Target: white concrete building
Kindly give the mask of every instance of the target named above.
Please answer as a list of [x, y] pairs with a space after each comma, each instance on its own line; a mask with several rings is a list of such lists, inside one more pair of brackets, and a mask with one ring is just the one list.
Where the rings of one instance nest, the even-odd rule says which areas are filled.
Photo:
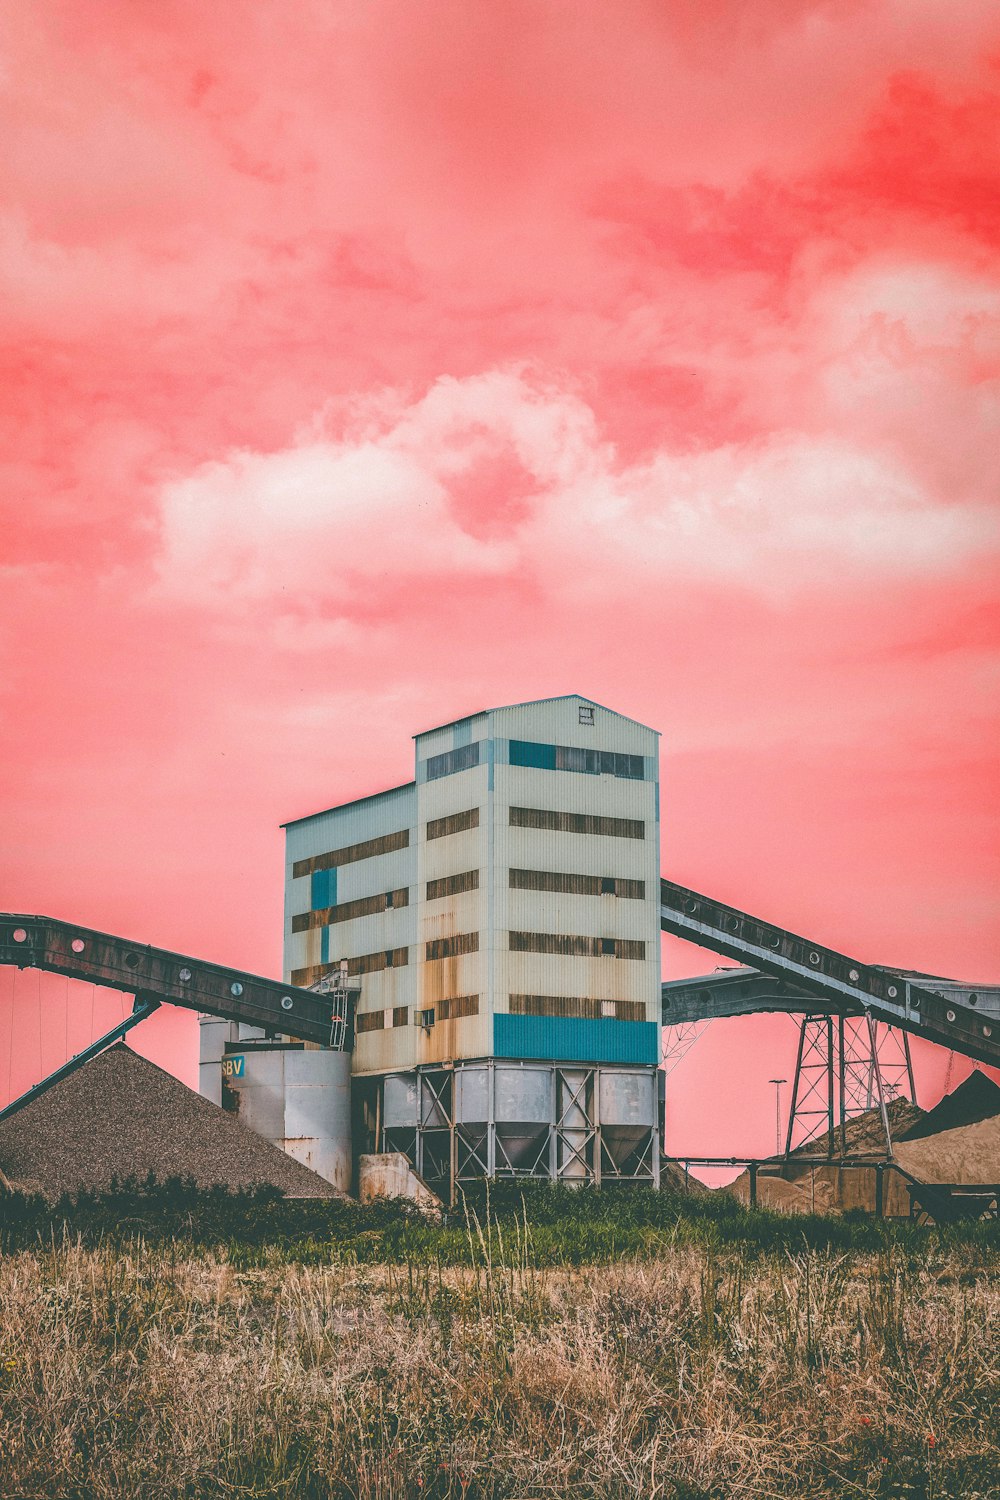
[[[599, 1177], [625, 1169], [616, 1132], [641, 1124], [648, 1133], [642, 1175], [655, 1175], [656, 1091], [660, 1006], [658, 732], [581, 697], [569, 696], [485, 711], [416, 735], [414, 782], [287, 824], [285, 967], [288, 981], [306, 986], [344, 961], [361, 986], [353, 1061], [356, 1088], [355, 1149], [398, 1147], [434, 1182], [489, 1172]], [[559, 1136], [564, 1102], [572, 1118], [570, 1145]]]
[[[658, 733], [576, 694], [484, 711], [416, 735], [413, 782], [286, 824], [285, 980], [309, 987], [344, 964], [359, 989], [352, 1060], [353, 1155], [397, 1149], [446, 1197], [461, 1181], [492, 1174], [600, 1181], [613, 1177], [657, 1182], [659, 1157], [660, 963]], [[220, 1062], [247, 1121], [277, 1118], [278, 1099], [257, 1090], [280, 1071], [265, 1038], [217, 1038], [218, 1026], [203, 1029], [204, 1092], [212, 1091]], [[281, 1076], [329, 1067], [342, 1092], [344, 1056], [298, 1045], [299, 1059], [283, 1058]], [[323, 1098], [299, 1092], [294, 1117], [302, 1129], [300, 1099], [314, 1099], [318, 1128], [326, 1129]], [[306, 1148], [282, 1119], [282, 1145], [300, 1155]], [[312, 1162], [332, 1154], [310, 1148]]]

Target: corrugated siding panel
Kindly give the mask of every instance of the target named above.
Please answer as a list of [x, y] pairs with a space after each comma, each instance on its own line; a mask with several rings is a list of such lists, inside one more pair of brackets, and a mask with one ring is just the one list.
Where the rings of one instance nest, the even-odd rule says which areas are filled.
[[[657, 783], [607, 775], [593, 776], [511, 765], [500, 759], [496, 766], [493, 804], [496, 886], [493, 902], [498, 946], [492, 971], [496, 1012], [506, 1011], [511, 993], [610, 999], [643, 1009], [647, 1023], [658, 1023], [660, 953], [658, 891]], [[655, 762], [658, 736], [597, 707], [593, 726], [577, 724], [580, 699], [571, 700], [495, 714], [495, 734], [521, 740], [546, 740], [650, 757]], [[510, 931], [559, 933], [644, 942], [646, 959], [622, 964], [596, 958], [512, 952], [507, 935]], [[511, 806], [624, 821], [629, 833], [640, 822], [645, 838], [623, 837], [610, 833], [575, 833], [524, 824], [563, 822], [561, 818], [510, 817]], [[624, 900], [558, 889], [605, 877], [620, 878], [643, 895]], [[508, 869], [544, 872], [552, 878], [536, 882], [556, 889], [526, 889], [517, 876], [510, 887]]]
[[[486, 950], [486, 887], [488, 882], [489, 768], [486, 764], [420, 785], [417, 883], [419, 947], [416, 957], [417, 1008], [435, 1011], [436, 1023], [428, 1032], [414, 1029], [412, 1062], [422, 1063], [488, 1055], [492, 1033], [486, 1004], [488, 965]], [[453, 878], [478, 870], [478, 883], [425, 900], [428, 887], [440, 892]], [[480, 1011], [450, 1014], [452, 998], [479, 995]], [[486, 722], [472, 725], [475, 740], [486, 738]], [[475, 818], [463, 816], [474, 809]]]
[[659, 1027], [655, 1023], [496, 1014], [494, 1018], [494, 1053], [498, 1057], [561, 1061], [624, 1063], [656, 1066], [660, 1059]]
[[[509, 739], [534, 740], [586, 747], [595, 747], [652, 756], [658, 756], [658, 736], [656, 732], [599, 705], [590, 705], [589, 701], [579, 696], [493, 710], [494, 733]], [[580, 706], [593, 706], [593, 725], [580, 724]]]
[[[500, 1016], [499, 1025], [521, 1024], [515, 1058], [540, 1045], [522, 1028], [535, 1022], [550, 1028], [540, 1056], [578, 1060], [655, 1063], [659, 1040], [643, 1045], [646, 1022], [591, 1019], [585, 1006], [613, 999], [631, 1016], [642, 1006], [654, 1033], [660, 1016], [657, 785], [652, 781], [509, 764], [509, 740], [586, 748], [646, 758], [648, 773], [657, 767], [658, 735], [595, 704], [592, 724], [580, 723], [580, 698], [570, 697], [480, 714], [416, 739], [416, 762], [482, 741], [481, 765], [324, 814], [289, 828], [286, 879], [286, 965], [296, 969], [407, 946], [408, 965], [364, 974], [360, 1012], [410, 1005], [411, 1024], [362, 1034], [353, 1065], [357, 1073], [490, 1055], [496, 1038], [493, 1011], [506, 1012], [511, 994], [580, 1000], [582, 1016]], [[510, 930], [646, 943], [646, 959], [622, 963], [597, 958], [510, 951]], [[645, 838], [579, 834], [510, 825], [509, 806], [642, 822]], [[404, 830], [410, 829], [410, 844], [336, 867], [336, 891], [291, 874], [295, 864], [319, 875], [328, 855]], [[351, 919], [293, 934], [310, 909], [326, 912], [336, 905], [347, 909]], [[478, 931], [481, 951], [426, 961], [426, 945], [450, 953], [456, 938]], [[408, 888], [410, 906], [397, 910], [371, 910], [381, 893]], [[444, 1007], [436, 1025], [427, 1032], [411, 1023], [414, 1009]], [[479, 995], [479, 1015], [450, 1002]], [[561, 1023], [585, 1028], [556, 1039], [551, 1027]], [[604, 892], [606, 878], [623, 882], [619, 896]], [[633, 1034], [627, 1047], [613, 1040], [622, 1029]], [[510, 887], [509, 867], [528, 872]], [[462, 889], [478, 870], [479, 886]], [[462, 815], [476, 808], [479, 826]]]

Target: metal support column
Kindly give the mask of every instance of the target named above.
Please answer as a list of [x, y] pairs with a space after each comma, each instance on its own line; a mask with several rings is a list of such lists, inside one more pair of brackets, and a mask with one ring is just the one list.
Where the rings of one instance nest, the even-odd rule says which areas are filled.
[[869, 1011], [862, 1015], [837, 1014], [835, 1030], [833, 1015], [808, 1014], [801, 1022], [786, 1141], [786, 1156], [826, 1134], [827, 1156], [832, 1160], [836, 1141], [841, 1157], [849, 1155], [847, 1125], [851, 1118], [878, 1109], [886, 1153], [893, 1156], [888, 1102], [907, 1093], [912, 1100], [915, 1092], [908, 1037], [896, 1028], [879, 1023]]
[[871, 1049], [872, 1074], [885, 1136], [887, 1155], [891, 1158], [893, 1153], [890, 1127], [886, 1104], [881, 1070], [878, 1053], [878, 1040], [876, 1030], [877, 1023], [868, 1011], [865, 1016]]

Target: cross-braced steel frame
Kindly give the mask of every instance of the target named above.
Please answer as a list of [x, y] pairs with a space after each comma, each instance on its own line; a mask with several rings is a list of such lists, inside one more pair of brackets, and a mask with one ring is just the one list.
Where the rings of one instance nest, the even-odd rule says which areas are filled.
[[892, 1139], [887, 1105], [905, 1093], [915, 1103], [916, 1094], [908, 1036], [894, 1028], [881, 1025], [868, 1012], [860, 1016], [823, 1013], [806, 1014], [801, 1021], [786, 1139], [786, 1156], [825, 1136], [828, 1156], [848, 1155], [847, 1121], [874, 1108], [879, 1110], [887, 1155], [892, 1155]]
[[425, 1068], [416, 1070], [416, 1124], [386, 1127], [376, 1149], [403, 1151], [429, 1186], [452, 1202], [459, 1187], [484, 1178], [559, 1181], [574, 1185], [619, 1181], [659, 1185], [659, 1125], [629, 1126], [600, 1122], [600, 1066], [550, 1065], [551, 1106], [546, 1119], [520, 1121], [507, 1119], [497, 1105], [495, 1068], [487, 1064], [486, 1119], [471, 1121], [456, 1118], [456, 1079], [462, 1068]]

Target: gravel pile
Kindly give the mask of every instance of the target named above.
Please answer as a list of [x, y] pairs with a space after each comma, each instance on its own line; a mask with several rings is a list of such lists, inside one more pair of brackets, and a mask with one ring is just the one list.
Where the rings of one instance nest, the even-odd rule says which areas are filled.
[[683, 1164], [671, 1158], [661, 1157], [660, 1168], [660, 1180], [662, 1188], [673, 1191], [691, 1193], [695, 1195], [707, 1195], [711, 1190], [691, 1173], [686, 1177]]
[[291, 1197], [338, 1197], [331, 1184], [164, 1071], [119, 1043], [102, 1053], [0, 1125], [0, 1172], [16, 1186], [57, 1198], [64, 1192], [107, 1189], [113, 1180], [144, 1179], [152, 1172], [160, 1182], [172, 1177], [193, 1177], [200, 1187], [221, 1185], [233, 1190], [273, 1184]]
[[[845, 1128], [848, 1156], [884, 1156], [886, 1147], [885, 1136], [880, 1110], [877, 1106], [847, 1120]], [[900, 1097], [887, 1102], [886, 1110], [889, 1121], [891, 1135], [894, 1142], [908, 1135], [925, 1117], [925, 1111], [907, 1099]], [[829, 1131], [791, 1152], [793, 1156], [824, 1156], [828, 1153]], [[841, 1154], [841, 1134], [839, 1124], [833, 1133], [833, 1155], [839, 1158]]]
[[1000, 1115], [1000, 1087], [979, 1070], [975, 1070], [971, 1075], [904, 1133], [901, 1139], [909, 1141], [961, 1127]]
[[[758, 1176], [758, 1203], [785, 1213], [840, 1212], [855, 1208], [873, 1211], [875, 1202], [875, 1173], [873, 1168], [841, 1168], [803, 1163], [801, 1157], [823, 1157], [828, 1151], [829, 1133], [825, 1133], [792, 1152], [790, 1161], [782, 1169], [782, 1177]], [[884, 1157], [886, 1147], [881, 1111], [876, 1107], [846, 1121], [847, 1156]], [[886, 1105], [894, 1143], [924, 1118], [925, 1112], [905, 1098], [897, 1098]], [[745, 1172], [725, 1189], [745, 1203], [749, 1202], [749, 1174]], [[841, 1135], [839, 1125], [833, 1135], [833, 1156], [841, 1157]]]

